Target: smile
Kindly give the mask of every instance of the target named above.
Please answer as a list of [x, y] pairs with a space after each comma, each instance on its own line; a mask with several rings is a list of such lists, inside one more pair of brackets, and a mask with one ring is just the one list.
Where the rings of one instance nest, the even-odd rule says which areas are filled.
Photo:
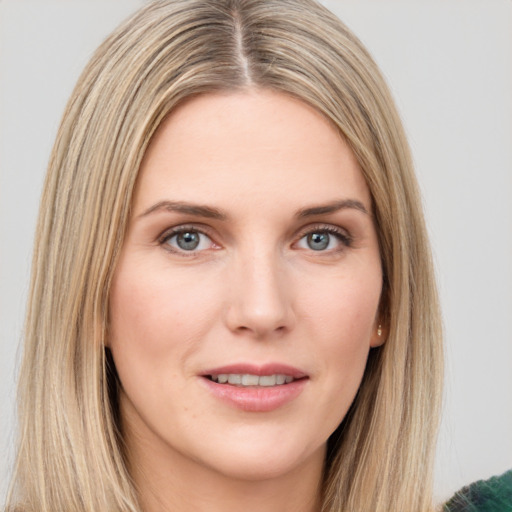
[[289, 404], [299, 397], [308, 385], [310, 377], [307, 373], [287, 364], [275, 363], [256, 365], [249, 363], [236, 363], [213, 368], [200, 373], [201, 381], [212, 396], [231, 407], [247, 412], [269, 412]]
[[210, 379], [214, 382], [221, 384], [226, 384], [243, 387], [266, 387], [279, 386], [293, 382], [295, 380], [293, 376], [282, 374], [265, 375], [261, 376], [252, 374], [247, 374], [223, 373], [216, 375], [211, 375]]

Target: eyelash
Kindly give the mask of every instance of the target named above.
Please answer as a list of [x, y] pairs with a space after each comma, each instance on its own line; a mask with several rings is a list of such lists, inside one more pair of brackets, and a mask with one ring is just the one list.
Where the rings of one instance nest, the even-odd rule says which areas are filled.
[[170, 246], [168, 243], [172, 238], [181, 234], [188, 233], [197, 233], [206, 237], [212, 240], [212, 237], [208, 234], [206, 230], [193, 225], [181, 225], [183, 226], [176, 227], [166, 231], [159, 237], [158, 242], [161, 246], [167, 246], [163, 248], [172, 253], [178, 254], [185, 257], [192, 257], [196, 256], [198, 251], [188, 251]]
[[[298, 241], [311, 234], [318, 233], [327, 233], [330, 235], [332, 235], [341, 243], [342, 247], [325, 251], [319, 251], [317, 252], [331, 253], [335, 252], [336, 253], [342, 252], [343, 250], [352, 246], [353, 242], [352, 237], [348, 234], [346, 230], [340, 228], [335, 226], [322, 224], [317, 225], [309, 226], [303, 231], [301, 233], [298, 239]], [[311, 249], [313, 252], [315, 251]]]
[[[317, 233], [321, 234], [326, 233], [333, 236], [341, 243], [342, 247], [328, 250], [314, 251], [314, 249], [309, 249], [313, 252], [324, 253], [338, 253], [343, 251], [344, 249], [352, 246], [353, 240], [351, 236], [346, 231], [331, 225], [317, 224], [319, 225], [309, 226], [301, 231], [294, 245], [309, 235]], [[193, 250], [189, 251], [172, 247], [167, 243], [174, 237], [186, 233], [196, 233], [207, 237], [212, 241], [212, 237], [208, 234], [207, 230], [199, 228], [193, 225], [184, 225], [165, 231], [158, 239], [158, 243], [162, 246], [168, 245], [164, 249], [170, 252], [186, 257], [192, 257], [196, 256], [198, 252], [203, 252]]]

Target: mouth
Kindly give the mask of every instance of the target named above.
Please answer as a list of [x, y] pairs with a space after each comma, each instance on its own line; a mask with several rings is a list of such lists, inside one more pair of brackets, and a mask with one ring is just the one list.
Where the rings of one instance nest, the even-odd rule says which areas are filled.
[[229, 373], [206, 375], [206, 378], [218, 384], [224, 384], [241, 387], [267, 387], [280, 386], [294, 382], [296, 380], [293, 376], [284, 374], [259, 375], [253, 374]]
[[294, 401], [304, 390], [309, 380], [309, 375], [291, 366], [279, 364], [268, 364], [261, 366], [250, 364], [236, 364], [208, 370], [200, 375], [207, 389], [213, 396], [232, 407], [248, 412], [270, 412]]

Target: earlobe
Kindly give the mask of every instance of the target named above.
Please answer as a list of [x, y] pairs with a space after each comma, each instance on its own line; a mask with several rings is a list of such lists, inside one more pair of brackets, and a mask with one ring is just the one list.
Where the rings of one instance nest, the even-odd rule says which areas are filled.
[[383, 345], [386, 340], [387, 336], [387, 331], [386, 327], [379, 323], [376, 327], [372, 336], [372, 337], [370, 345], [372, 347], [377, 347]]

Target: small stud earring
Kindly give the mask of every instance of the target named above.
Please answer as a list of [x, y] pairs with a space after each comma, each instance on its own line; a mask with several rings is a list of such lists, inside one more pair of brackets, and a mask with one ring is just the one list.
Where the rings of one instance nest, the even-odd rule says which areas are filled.
[[382, 334], [382, 327], [380, 323], [377, 330], [377, 334], [380, 338]]

